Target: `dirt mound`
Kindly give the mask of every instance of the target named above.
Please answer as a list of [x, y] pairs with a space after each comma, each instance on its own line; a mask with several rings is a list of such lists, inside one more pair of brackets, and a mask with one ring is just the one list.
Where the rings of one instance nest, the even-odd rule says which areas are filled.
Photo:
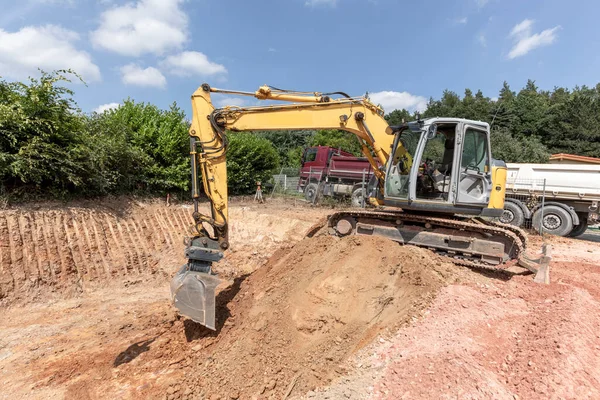
[[171, 388], [171, 398], [186, 398], [184, 392], [214, 394], [234, 398], [279, 398], [288, 392], [302, 393], [329, 382], [334, 377], [345, 372], [343, 362], [358, 349], [371, 341], [382, 329], [397, 327], [421, 313], [439, 288], [455, 278], [456, 269], [428, 251], [408, 246], [404, 247], [380, 238], [358, 237], [338, 238], [323, 236], [303, 240], [291, 248], [278, 250], [266, 265], [244, 280], [238, 279], [233, 286], [220, 294], [218, 333], [212, 333], [187, 321], [181, 321], [173, 327], [174, 332], [185, 327], [189, 340], [184, 384]]
[[343, 398], [346, 393], [353, 393], [349, 398], [391, 399], [408, 398], [581, 399], [600, 398], [600, 351], [600, 337], [596, 327], [600, 325], [600, 270], [596, 264], [567, 263], [555, 262], [552, 266], [552, 283], [548, 285], [535, 284], [529, 276], [516, 276], [509, 280], [489, 280], [484, 283], [471, 282], [443, 287], [425, 316], [403, 328], [389, 341], [372, 343], [368, 350], [360, 353], [353, 362], [362, 366], [353, 370], [352, 374], [313, 396], [314, 400]]

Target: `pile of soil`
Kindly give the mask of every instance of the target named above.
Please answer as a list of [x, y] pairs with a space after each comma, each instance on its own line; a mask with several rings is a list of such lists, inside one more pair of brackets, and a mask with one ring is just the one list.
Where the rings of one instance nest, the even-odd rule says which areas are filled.
[[233, 285], [218, 295], [218, 331], [211, 332], [186, 320], [174, 323], [173, 332], [185, 329], [189, 342], [183, 347], [162, 350], [171, 358], [181, 350], [183, 381], [169, 388], [167, 398], [195, 398], [200, 393], [212, 398], [280, 398], [286, 395], [303, 393], [330, 382], [335, 377], [346, 372], [344, 360], [375, 338], [385, 328], [396, 328], [421, 314], [431, 301], [439, 288], [456, 280], [456, 267], [430, 252], [410, 246], [402, 246], [382, 238], [321, 236], [303, 240], [292, 247], [279, 249], [266, 264], [250, 276], [236, 279]]

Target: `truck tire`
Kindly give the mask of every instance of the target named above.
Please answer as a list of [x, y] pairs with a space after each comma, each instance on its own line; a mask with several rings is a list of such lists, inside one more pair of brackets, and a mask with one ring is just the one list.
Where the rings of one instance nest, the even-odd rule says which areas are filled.
[[532, 220], [533, 226], [535, 230], [539, 231], [541, 222], [543, 227], [543, 232], [558, 236], [566, 236], [574, 229], [572, 217], [568, 211], [558, 206], [551, 205], [544, 208], [543, 213], [543, 222], [542, 219], [542, 208], [538, 209], [533, 215]]
[[513, 202], [509, 201], [505, 201], [504, 207], [504, 211], [502, 215], [499, 219], [500, 223], [510, 224], [515, 226], [520, 227], [524, 224], [525, 218], [524, 212], [518, 205]]
[[567, 235], [570, 237], [576, 237], [582, 235], [586, 231], [588, 227], [588, 223], [587, 219], [580, 219], [580, 224], [574, 227], [572, 231]]
[[[357, 188], [352, 192], [351, 199], [351, 203], [352, 207], [362, 207], [363, 203], [363, 190], [362, 188]], [[365, 200], [365, 205], [366, 203], [366, 198]], [[365, 188], [364, 192], [366, 192]]]
[[309, 183], [305, 188], [304, 192], [305, 198], [307, 201], [313, 204], [315, 203], [318, 196], [319, 185], [316, 183]]

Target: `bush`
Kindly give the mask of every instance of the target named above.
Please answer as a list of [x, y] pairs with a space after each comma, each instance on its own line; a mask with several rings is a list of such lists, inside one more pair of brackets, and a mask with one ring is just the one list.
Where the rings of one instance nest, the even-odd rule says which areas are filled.
[[62, 196], [69, 192], [83, 191], [93, 172], [90, 162], [90, 150], [87, 144], [84, 128], [85, 117], [71, 98], [73, 92], [57, 83], [70, 81], [66, 76], [72, 71], [57, 71], [53, 73], [42, 72], [40, 79], [30, 79], [28, 83], [0, 81], [0, 184], [8, 191], [16, 191], [30, 196], [48, 191], [53, 197]]
[[161, 193], [174, 189], [187, 190], [189, 186], [189, 145], [188, 126], [184, 119], [184, 113], [174, 104], [167, 110], [161, 110], [153, 105], [126, 100], [120, 108], [99, 114], [85, 115], [77, 107], [71, 97], [74, 93], [60, 84], [69, 81], [67, 75], [72, 71], [57, 71], [52, 73], [42, 73], [40, 79], [30, 79], [28, 83], [0, 81], [0, 191], [6, 196], [22, 199], [43, 196], [47, 198], [62, 198], [73, 195], [93, 196], [109, 194], [138, 192]]
[[279, 165], [280, 160], [277, 151], [271, 142], [263, 137], [259, 137], [251, 133], [228, 133], [229, 145], [227, 152], [228, 188], [230, 194], [247, 194], [254, 193], [256, 189], [256, 182], [261, 181], [264, 185], [271, 177]]
[[144, 190], [150, 192], [162, 192], [175, 189], [189, 190], [189, 143], [188, 126], [184, 119], [184, 113], [175, 103], [167, 110], [161, 110], [154, 105], [126, 100], [122, 106], [101, 114], [95, 114], [90, 117], [88, 128], [90, 133], [98, 142], [99, 161], [104, 163], [102, 171], [106, 172], [106, 185], [115, 190]]

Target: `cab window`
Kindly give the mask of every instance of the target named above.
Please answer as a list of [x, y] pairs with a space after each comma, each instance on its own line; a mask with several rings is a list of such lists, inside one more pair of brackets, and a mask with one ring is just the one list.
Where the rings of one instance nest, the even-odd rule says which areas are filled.
[[316, 160], [317, 150], [318, 149], [308, 149], [305, 151], [304, 158], [304, 162], [311, 162]]
[[477, 170], [479, 172], [489, 172], [489, 161], [487, 143], [487, 136], [485, 132], [468, 128], [465, 134], [463, 152], [461, 166], [465, 169]]

